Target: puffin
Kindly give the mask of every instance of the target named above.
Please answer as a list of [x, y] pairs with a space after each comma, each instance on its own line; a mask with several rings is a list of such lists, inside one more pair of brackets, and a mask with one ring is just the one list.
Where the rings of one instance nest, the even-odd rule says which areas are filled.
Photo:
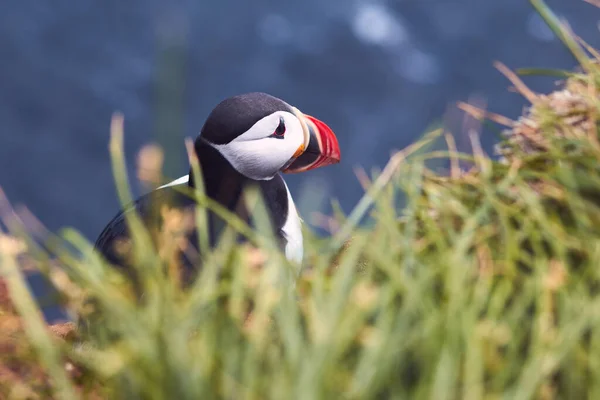
[[[244, 204], [243, 193], [246, 188], [255, 187], [260, 191], [270, 218], [273, 231], [287, 259], [300, 264], [303, 258], [302, 222], [289, 189], [280, 173], [300, 173], [340, 162], [341, 155], [337, 137], [327, 124], [312, 116], [304, 113], [280, 99], [265, 93], [254, 92], [234, 96], [221, 101], [209, 114], [194, 144], [194, 151], [199, 163], [205, 195], [250, 224], [251, 218]], [[194, 190], [194, 177], [190, 167], [189, 173], [142, 196], [120, 211], [105, 227], [96, 240], [94, 247], [110, 264], [124, 266], [126, 255], [119, 244], [130, 239], [125, 216], [129, 212], [137, 212], [146, 227], [161, 227], [160, 210], [164, 208], [181, 210], [194, 209], [196, 204], [193, 196], [183, 193], [182, 189]], [[223, 222], [208, 210], [208, 242], [211, 247], [216, 245]], [[187, 238], [190, 244], [197, 243], [197, 229], [192, 229]], [[182, 263], [188, 268], [197, 268], [197, 262], [186, 258]]]

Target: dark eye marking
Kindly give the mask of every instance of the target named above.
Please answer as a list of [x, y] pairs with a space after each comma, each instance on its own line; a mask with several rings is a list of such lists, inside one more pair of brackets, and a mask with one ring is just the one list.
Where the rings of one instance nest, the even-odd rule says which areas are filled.
[[274, 137], [279, 139], [283, 139], [286, 131], [286, 128], [284, 118], [280, 115], [279, 124], [274, 132], [270, 137]]

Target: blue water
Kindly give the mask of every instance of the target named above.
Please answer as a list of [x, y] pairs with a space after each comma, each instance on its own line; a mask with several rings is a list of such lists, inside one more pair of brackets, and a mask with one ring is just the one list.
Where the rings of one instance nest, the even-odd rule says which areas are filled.
[[[384, 166], [392, 150], [406, 147], [433, 122], [443, 120], [459, 134], [464, 118], [452, 105], [473, 98], [485, 99], [490, 109], [516, 118], [525, 104], [519, 96], [507, 90], [507, 82], [491, 63], [499, 59], [512, 68], [538, 66], [571, 69], [574, 60], [523, 0], [427, 0], [375, 1], [359, 0], [248, 1], [66, 0], [43, 1], [7, 0], [0, 18], [0, 185], [14, 203], [24, 204], [52, 230], [73, 225], [92, 240], [118, 209], [107, 149], [110, 114], [117, 109], [126, 116], [126, 148], [131, 172], [135, 165], [135, 155], [143, 144], [158, 138], [174, 155], [183, 153], [182, 136], [195, 136], [212, 107], [226, 96], [249, 91], [266, 91], [329, 123], [339, 137], [344, 160], [339, 165], [286, 178], [305, 215], [317, 207], [316, 196], [324, 203], [329, 197], [337, 197], [347, 212], [363, 193], [352, 169], [359, 164], [368, 169]], [[598, 10], [580, 0], [555, 0], [548, 3], [591, 43], [598, 46]], [[554, 83], [552, 77], [526, 80], [536, 90], [550, 90]], [[175, 158], [168, 167], [171, 175], [186, 173], [184, 160]], [[485, 133], [481, 140], [490, 151], [495, 137]], [[469, 149], [463, 134], [456, 137], [462, 149]]]

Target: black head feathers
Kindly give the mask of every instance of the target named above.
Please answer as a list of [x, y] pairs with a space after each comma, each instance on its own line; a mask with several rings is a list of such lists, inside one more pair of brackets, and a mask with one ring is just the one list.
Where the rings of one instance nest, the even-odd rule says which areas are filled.
[[217, 105], [209, 115], [201, 131], [201, 138], [211, 143], [219, 145], [228, 143], [251, 128], [254, 124], [263, 118], [277, 111], [285, 111], [292, 112], [291, 107], [283, 101], [265, 93], [255, 92], [234, 96], [226, 99]]

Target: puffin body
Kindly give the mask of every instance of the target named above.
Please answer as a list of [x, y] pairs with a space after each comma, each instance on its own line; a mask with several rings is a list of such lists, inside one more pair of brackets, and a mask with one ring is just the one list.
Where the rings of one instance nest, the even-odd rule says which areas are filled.
[[[303, 256], [303, 240], [301, 228], [301, 220], [290, 192], [284, 180], [280, 175], [276, 175], [272, 180], [259, 183], [262, 194], [270, 213], [273, 225], [277, 235], [283, 242], [283, 248], [288, 259], [301, 263]], [[189, 186], [190, 175], [186, 175], [158, 188], [157, 190], [173, 188], [177, 189], [182, 186]]]
[[[247, 222], [252, 222], [243, 200], [243, 191], [250, 186], [259, 189], [265, 202], [276, 237], [280, 240], [281, 247], [288, 259], [301, 263], [303, 252], [303, 242], [300, 218], [289, 190], [280, 173], [296, 173], [339, 162], [340, 152], [336, 137], [327, 125], [315, 118], [305, 114], [281, 100], [264, 93], [250, 93], [225, 99], [210, 114], [194, 144], [194, 149], [199, 161], [206, 195], [239, 216]], [[194, 188], [192, 172], [141, 197], [111, 220], [96, 240], [95, 247], [111, 264], [122, 265], [125, 261], [123, 252], [118, 250], [118, 244], [130, 237], [124, 215], [135, 210], [148, 227], [161, 227], [160, 210], [165, 209], [193, 210], [195, 205], [194, 199], [181, 189]], [[209, 244], [215, 246], [224, 223], [210, 211], [208, 216]], [[198, 232], [194, 228], [188, 237], [189, 244], [198, 243], [194, 235]], [[191, 259], [184, 264], [194, 264]]]

